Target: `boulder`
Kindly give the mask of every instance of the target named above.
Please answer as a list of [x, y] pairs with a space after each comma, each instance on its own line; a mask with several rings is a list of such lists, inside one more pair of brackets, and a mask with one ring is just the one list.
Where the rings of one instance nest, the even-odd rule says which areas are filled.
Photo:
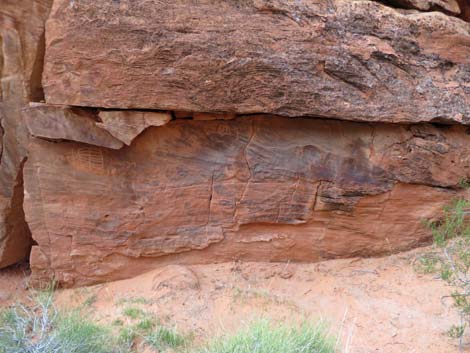
[[370, 124], [314, 119], [295, 119], [272, 116], [245, 116], [230, 120], [174, 120], [163, 126], [150, 128], [137, 137], [128, 148], [114, 150], [75, 142], [55, 143], [35, 138], [25, 168], [25, 208], [26, 218], [36, 243], [31, 256], [33, 279], [39, 281], [55, 278], [63, 285], [81, 285], [130, 277], [166, 264], [211, 263], [237, 259], [253, 261], [318, 261], [327, 258], [382, 255], [411, 248], [429, 240], [430, 233], [421, 225], [423, 219], [436, 217], [444, 204], [461, 193], [459, 184], [470, 177], [470, 137], [465, 126], [455, 126]]
[[[307, 0], [252, 0], [246, 1], [210, 0], [201, 2], [148, 0], [144, 2], [129, 1], [56, 0], [47, 25], [47, 35], [44, 86], [47, 103], [108, 108], [177, 110], [182, 111], [248, 114], [269, 113], [292, 117], [307, 116], [371, 122], [399, 122], [403, 123], [436, 122], [470, 123], [470, 25], [458, 18], [438, 12], [420, 12], [393, 8], [376, 1], [354, 0], [311, 1]], [[417, 2], [448, 9], [456, 8], [453, 1], [424, 0]]]
[[153, 272], [154, 276], [152, 282], [152, 289], [155, 291], [183, 291], [194, 290], [199, 289], [200, 285], [199, 281], [196, 275], [192, 270], [187, 267], [178, 265], [169, 265], [164, 267]]

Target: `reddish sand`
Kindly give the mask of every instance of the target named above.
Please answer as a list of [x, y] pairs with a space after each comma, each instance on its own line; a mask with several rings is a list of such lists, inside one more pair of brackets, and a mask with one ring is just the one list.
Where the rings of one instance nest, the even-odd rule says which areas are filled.
[[[313, 264], [231, 263], [215, 265], [202, 265], [187, 267], [171, 266], [162, 270], [158, 269], [132, 279], [83, 288], [58, 291], [57, 303], [61, 306], [68, 307], [80, 304], [87, 300], [91, 302], [97, 319], [109, 323], [116, 318], [122, 318], [122, 311], [127, 305], [135, 306], [154, 313], [165, 323], [176, 326], [180, 332], [194, 333], [197, 343], [213, 336], [232, 331], [252, 319], [261, 316], [266, 316], [281, 320], [293, 320], [322, 318], [330, 322], [332, 330], [341, 332], [343, 347], [349, 345], [349, 353], [443, 353], [458, 352], [457, 342], [447, 337], [444, 332], [454, 323], [458, 322], [450, 301], [444, 297], [452, 291], [443, 282], [430, 275], [422, 275], [413, 270], [413, 262], [426, 248], [385, 258], [337, 260]], [[0, 293], [20, 291], [24, 297], [24, 290], [20, 285], [24, 280], [18, 271], [0, 271]]]
[[28, 268], [27, 264], [20, 264], [18, 265], [14, 265], [0, 270], [0, 308], [8, 306], [19, 300], [19, 301], [24, 302], [28, 297], [28, 285], [30, 272]]

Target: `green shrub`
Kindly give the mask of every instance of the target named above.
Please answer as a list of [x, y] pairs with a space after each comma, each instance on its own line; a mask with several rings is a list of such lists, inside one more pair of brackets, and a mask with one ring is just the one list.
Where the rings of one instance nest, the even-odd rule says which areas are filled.
[[463, 199], [458, 199], [453, 201], [450, 205], [444, 208], [444, 214], [442, 219], [438, 222], [427, 222], [434, 239], [435, 249], [432, 253], [420, 258], [418, 262], [424, 273], [437, 272], [442, 280], [444, 280], [455, 289], [450, 296], [454, 304], [460, 315], [461, 321], [458, 325], [454, 325], [449, 329], [448, 334], [451, 337], [460, 339], [460, 345], [462, 349], [462, 338], [466, 329], [470, 323], [470, 224], [467, 217], [470, 213], [470, 201]]
[[199, 353], [332, 353], [336, 352], [335, 348], [336, 340], [327, 333], [325, 326], [321, 324], [313, 325], [306, 323], [296, 326], [291, 326], [284, 324], [275, 325], [267, 320], [258, 320], [239, 332], [232, 336], [223, 337], [211, 343], [206, 347], [202, 349]]

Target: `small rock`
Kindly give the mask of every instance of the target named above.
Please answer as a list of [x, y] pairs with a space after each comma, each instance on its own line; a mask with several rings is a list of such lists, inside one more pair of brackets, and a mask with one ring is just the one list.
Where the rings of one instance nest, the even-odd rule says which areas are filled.
[[159, 290], [165, 288], [176, 290], [186, 290], [190, 289], [195, 290], [200, 288], [199, 280], [194, 272], [188, 268], [184, 266], [176, 265], [170, 265], [163, 268], [157, 272], [152, 281], [152, 290]]
[[292, 270], [288, 269], [283, 269], [283, 270], [279, 272], [279, 277], [281, 277], [283, 279], [289, 279], [293, 277], [294, 273]]

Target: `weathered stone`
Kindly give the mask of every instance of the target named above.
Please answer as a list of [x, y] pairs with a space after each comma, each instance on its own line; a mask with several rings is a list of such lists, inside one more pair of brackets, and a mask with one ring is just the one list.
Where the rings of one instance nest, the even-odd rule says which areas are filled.
[[[80, 285], [132, 276], [162, 265], [231, 261], [237, 259], [257, 261], [311, 261], [339, 257], [381, 255], [413, 247], [430, 240], [421, 219], [437, 217], [443, 205], [463, 192], [458, 183], [470, 180], [470, 136], [464, 124], [470, 124], [470, 23], [470, 5], [464, 0], [340, 0], [322, 1], [294, 0], [202, 1], [129, 1], [55, 0], [47, 31], [47, 51], [44, 82], [48, 104], [33, 103], [43, 101], [42, 83], [44, 23], [52, 0], [2, 0], [0, 12], [1, 131], [0, 138], [0, 268], [27, 257], [32, 241], [28, 225], [36, 242], [31, 254], [33, 281], [56, 279], [63, 285]], [[152, 284], [155, 290], [197, 288], [197, 277], [185, 267], [171, 266], [161, 269]], [[453, 126], [433, 125], [426, 122], [457, 123]], [[261, 115], [257, 113], [274, 113], [287, 116]]]
[[25, 109], [25, 122], [31, 135], [37, 137], [55, 140], [66, 140], [79, 142], [108, 148], [117, 149], [121, 148], [124, 144], [109, 133], [97, 125], [96, 115], [89, 110], [65, 107], [48, 106], [41, 104], [32, 104], [29, 109]]
[[416, 9], [421, 11], [425, 11], [440, 10], [455, 15], [461, 14], [461, 10], [459, 4], [457, 0], [384, 0], [384, 2], [389, 4], [402, 6], [408, 8]]
[[382, 0], [380, 1], [391, 6], [407, 8], [408, 9], [415, 9], [421, 11], [440, 11], [450, 15], [457, 16], [465, 21], [470, 22], [470, 2], [467, 0]]
[[169, 265], [155, 271], [154, 276], [152, 282], [152, 289], [156, 291], [165, 290], [172, 290], [170, 291], [179, 290], [179, 291], [186, 290], [192, 290], [199, 289], [200, 286], [199, 281], [196, 275], [192, 270], [187, 267], [178, 265]]
[[119, 111], [102, 111], [98, 114], [103, 123], [97, 124], [109, 132], [115, 137], [127, 145], [131, 144], [134, 138], [147, 128], [151, 126], [157, 127], [167, 124], [172, 118], [170, 113], [158, 112]]
[[44, 86], [48, 103], [113, 108], [162, 109], [199, 112], [272, 113], [293, 117], [306, 116], [367, 121], [400, 122], [442, 121], [470, 124], [470, 25], [460, 19], [437, 12], [397, 11], [378, 2], [342, 0], [323, 1], [259, 0], [242, 1], [214, 0], [199, 2], [184, 0], [167, 1], [153, 0], [142, 2], [123, 0], [119, 2], [84, 0], [76, 1], [56, 0], [47, 27], [47, 43]]
[[44, 98], [41, 83], [44, 54], [44, 24], [48, 15], [53, 0], [2, 0], [0, 14], [0, 24], [2, 51], [0, 61], [3, 65], [1, 74], [3, 97], [3, 101], [16, 97], [23, 98], [27, 101], [38, 101]]
[[44, 24], [53, 0], [2, 0], [0, 6], [0, 102], [1, 138], [0, 181], [0, 268], [10, 265], [27, 257], [32, 243], [30, 232], [24, 219], [23, 204], [23, 186], [22, 167], [26, 157], [29, 137], [23, 121], [22, 107], [26, 106], [30, 100], [40, 100], [44, 98], [41, 86], [41, 76], [43, 63], [44, 43]]
[[409, 248], [428, 240], [429, 233], [421, 226], [424, 218], [436, 217], [441, 207], [459, 193], [458, 183], [470, 177], [470, 137], [463, 126], [369, 124], [311, 119], [293, 119], [267, 116], [209, 121], [175, 120], [162, 127], [146, 129], [129, 147], [117, 151], [75, 143], [54, 143], [36, 139], [25, 167], [25, 206], [26, 218], [38, 245], [33, 247], [31, 262], [34, 280], [55, 278], [65, 285], [78, 285], [129, 277], [154, 268], [156, 264], [217, 262], [238, 259], [264, 261], [314, 261], [335, 257], [379, 255]]

